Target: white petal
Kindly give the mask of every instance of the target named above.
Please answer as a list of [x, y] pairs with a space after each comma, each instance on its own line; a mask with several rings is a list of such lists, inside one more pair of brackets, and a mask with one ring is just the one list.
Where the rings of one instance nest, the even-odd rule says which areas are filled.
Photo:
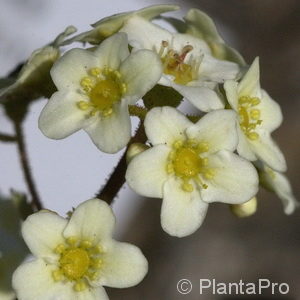
[[266, 91], [262, 90], [261, 93], [262, 97], [261, 102], [257, 107], [261, 112], [261, 118], [263, 121], [261, 125], [261, 127], [265, 129], [270, 132], [271, 132], [278, 128], [282, 122], [283, 119], [281, 110], [280, 105], [276, 102], [268, 95]]
[[129, 141], [131, 136], [131, 124], [130, 117], [128, 111], [128, 107], [127, 102], [123, 99], [120, 104], [116, 104], [112, 114], [106, 117], [98, 118], [92, 123], [84, 129], [89, 135], [96, 146], [102, 151], [108, 153], [115, 153], [119, 151], [125, 147]]
[[64, 241], [62, 233], [67, 224], [67, 220], [61, 217], [55, 213], [43, 210], [34, 214], [30, 215], [24, 222], [22, 226], [22, 234], [25, 241], [30, 250], [35, 256], [40, 257], [52, 256], [55, 255], [54, 250], [56, 247]]
[[185, 46], [190, 45], [194, 48], [186, 55], [185, 62], [188, 62], [190, 58], [197, 60], [197, 56], [198, 57], [204, 53], [206, 54], [210, 54], [211, 52], [209, 47], [205, 41], [188, 34], [184, 34], [177, 33], [173, 34], [173, 38], [170, 47], [171, 48], [177, 52], [180, 53]]
[[146, 115], [145, 122], [145, 129], [147, 136], [152, 145], [162, 144], [166, 144], [172, 146], [175, 141], [185, 139], [185, 130], [190, 126], [194, 124], [186, 118], [182, 113], [174, 108], [169, 107], [165, 106], [166, 107], [158, 107], [154, 108]]
[[226, 94], [227, 100], [232, 108], [233, 109], [236, 111], [238, 111], [238, 101], [239, 97], [238, 92], [238, 84], [237, 82], [232, 80], [229, 80], [224, 83], [224, 87]]
[[153, 50], [158, 52], [161, 46], [162, 41], [166, 41], [170, 42], [172, 38], [172, 34], [166, 30], [162, 29], [161, 27], [150, 22], [138, 16], [135, 16], [130, 18], [125, 22], [124, 27], [122, 27], [121, 31], [127, 33], [129, 42], [133, 47], [140, 49], [146, 49]]
[[42, 259], [38, 259], [33, 261], [21, 264], [14, 273], [13, 276], [12, 283], [17, 295], [18, 300], [32, 300], [30, 299], [39, 300], [56, 300], [77, 299], [72, 297], [72, 288], [70, 284], [65, 284], [61, 282], [55, 282], [52, 277], [52, 272], [58, 267], [46, 263]]
[[270, 135], [267, 131], [260, 130], [256, 130], [259, 135], [259, 139], [252, 141], [250, 141], [251, 148], [258, 158], [266, 164], [273, 169], [277, 171], [282, 172], [286, 171], [287, 168], [285, 158], [283, 154], [278, 146], [273, 140]]
[[250, 144], [249, 140], [246, 136], [238, 124], [237, 128], [238, 134], [238, 142], [237, 151], [239, 155], [246, 159], [250, 161], [254, 161], [258, 159], [257, 158]]
[[268, 188], [275, 192], [277, 196], [281, 199], [284, 209], [285, 214], [289, 215], [293, 213], [298, 206], [299, 208], [299, 203], [296, 199], [293, 193], [292, 188], [288, 179], [284, 174], [274, 171], [267, 167], [265, 167], [263, 172], [260, 173], [263, 184], [266, 184]]
[[127, 243], [123, 243], [112, 241], [109, 247], [106, 252], [103, 256], [103, 267], [101, 270], [101, 275], [99, 283], [101, 285], [118, 288], [125, 288], [137, 285], [145, 276], [148, 270], [148, 263], [145, 257], [139, 248], [133, 245]]
[[171, 82], [171, 86], [190, 102], [197, 108], [202, 111], [204, 112], [208, 112], [212, 110], [220, 109], [224, 108], [224, 104], [222, 100], [217, 94], [216, 92], [209, 88], [204, 86], [193, 86], [179, 85]]
[[226, 80], [235, 79], [239, 71], [239, 68], [237, 64], [230, 62], [216, 59], [209, 55], [204, 55], [204, 56], [199, 69], [199, 77], [204, 79], [202, 80], [206, 80], [211, 81], [222, 83]]
[[64, 237], [80, 237], [78, 238], [89, 240], [96, 243], [101, 240], [109, 238], [112, 234], [114, 228], [115, 222], [115, 218], [111, 208], [107, 203], [96, 198], [85, 201], [81, 204], [75, 209], [69, 222], [63, 233]]
[[86, 50], [80, 49], [72, 49], [64, 54], [53, 66], [50, 72], [52, 78], [54, 83], [59, 90], [64, 89], [71, 89], [75, 90], [79, 87], [81, 79], [87, 75], [87, 71], [92, 68], [99, 66], [99, 62], [96, 56], [91, 52]]
[[127, 87], [127, 91], [123, 97], [129, 100], [129, 104], [133, 104], [140, 99], [158, 82], [161, 77], [162, 73], [162, 67], [161, 62], [157, 54], [152, 51], [148, 50], [140, 50], [131, 54], [122, 64], [120, 68], [120, 72], [124, 78], [123, 80]]
[[157, 145], [141, 153], [134, 157], [128, 166], [126, 174], [126, 180], [128, 185], [137, 193], [143, 196], [149, 197], [162, 198], [162, 191], [164, 182], [166, 181], [168, 176], [167, 171], [167, 161], [170, 150], [170, 148], [164, 145]]
[[260, 76], [259, 63], [259, 59], [257, 56], [253, 62], [249, 69], [239, 84], [238, 88], [239, 92], [239, 96], [245, 96], [260, 97]]
[[164, 185], [164, 190], [163, 201], [161, 211], [161, 224], [164, 231], [173, 236], [182, 237], [187, 236], [195, 232], [201, 225], [205, 217], [208, 208], [208, 204], [202, 201], [198, 190], [194, 189], [194, 192], [186, 192], [181, 188], [182, 182], [181, 180], [174, 177], [171, 177]]
[[77, 107], [76, 102], [83, 100], [83, 96], [76, 93], [68, 90], [60, 91], [53, 94], [42, 111], [39, 118], [39, 128], [45, 136], [54, 139], [62, 139], [70, 135], [79, 130], [91, 121], [87, 119], [85, 112], [81, 110]]
[[226, 150], [233, 151], [237, 148], [238, 139], [236, 126], [237, 122], [237, 118], [236, 113], [232, 110], [217, 110], [209, 113], [204, 116], [195, 124], [189, 127], [186, 132], [188, 137], [196, 140], [202, 142], [208, 143], [209, 148], [208, 153], [214, 153], [220, 150]]
[[220, 202], [232, 204], [238, 204], [246, 202], [256, 195], [258, 188], [258, 176], [256, 170], [251, 163], [235, 154], [225, 150], [212, 155], [208, 159], [208, 168], [212, 168], [215, 172], [213, 179], [207, 181], [208, 189], [201, 189], [201, 196], [203, 200], [209, 203], [212, 202]]
[[118, 69], [122, 61], [126, 59], [127, 56], [129, 56], [128, 42], [127, 35], [124, 33], [117, 33], [108, 38], [101, 43], [99, 47], [95, 50], [94, 55], [100, 58], [100, 66], [102, 67], [106, 67], [104, 66], [111, 68], [115, 70]]

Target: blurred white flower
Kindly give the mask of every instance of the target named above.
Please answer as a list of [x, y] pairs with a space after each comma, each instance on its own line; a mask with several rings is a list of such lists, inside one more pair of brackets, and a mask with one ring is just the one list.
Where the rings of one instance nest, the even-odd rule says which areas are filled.
[[134, 16], [126, 21], [121, 31], [127, 33], [130, 45], [137, 49], [149, 49], [155, 51], [160, 57], [163, 64], [163, 74], [158, 84], [172, 87], [199, 109], [206, 112], [211, 110], [223, 108], [224, 103], [213, 89], [216, 87], [217, 83], [221, 83], [229, 79], [235, 79], [239, 70], [238, 64], [233, 63], [216, 59], [211, 56], [211, 51], [208, 45], [202, 40], [187, 34], [172, 33], [138, 16]]
[[233, 81], [226, 81], [224, 85], [228, 101], [232, 109], [238, 112], [239, 118], [238, 135], [239, 133], [239, 143], [237, 149], [239, 154], [250, 161], [261, 160], [272, 168], [278, 171], [286, 171], [286, 165], [285, 159], [279, 148], [271, 137], [271, 132], [278, 128], [282, 121], [282, 115], [280, 107], [266, 92], [260, 88], [260, 81], [259, 60], [257, 57], [243, 78], [240, 83]]
[[134, 104], [149, 90], [155, 85], [161, 76], [162, 69], [160, 59], [154, 52], [147, 50], [141, 50], [129, 55], [127, 36], [123, 33], [118, 33], [105, 40], [95, 51], [79, 49], [72, 49], [64, 55], [55, 64], [51, 70], [51, 76], [59, 92], [54, 93], [42, 111], [39, 121], [39, 127], [46, 136], [56, 139], [62, 139], [83, 128], [89, 135], [97, 147], [104, 152], [113, 153], [117, 152], [127, 144], [131, 135], [131, 124], [127, 106]]
[[13, 285], [19, 300], [48, 300], [52, 299], [59, 300], [96, 300], [109, 299], [102, 285], [107, 286], [121, 288], [133, 286], [139, 283], [144, 277], [147, 272], [148, 264], [140, 249], [130, 244], [117, 242], [111, 238], [115, 220], [112, 210], [105, 202], [98, 199], [92, 199], [83, 203], [76, 208], [69, 221], [52, 212], [44, 210], [29, 216], [22, 226], [22, 233], [25, 241], [36, 259], [30, 262], [23, 263], [15, 272], [13, 276]]
[[283, 174], [275, 171], [268, 167], [264, 165], [259, 165], [258, 170], [259, 168], [260, 183], [266, 188], [273, 192], [281, 199], [283, 206], [285, 214], [289, 215], [293, 213], [298, 206], [299, 208], [299, 203], [295, 197], [293, 193], [291, 185], [287, 177]]
[[246, 202], [256, 194], [258, 187], [258, 177], [255, 168], [246, 160], [233, 153], [237, 147], [236, 114], [233, 110], [217, 110], [207, 114], [194, 124], [178, 111], [170, 107], [153, 108], [147, 115], [145, 121], [146, 134], [153, 147], [134, 157], [128, 167], [126, 175], [127, 182], [134, 191], [141, 195], [149, 197], [163, 198], [161, 214], [161, 221], [163, 229], [171, 235], [181, 237], [189, 235], [199, 228], [205, 217], [209, 202], [220, 202], [235, 204]]

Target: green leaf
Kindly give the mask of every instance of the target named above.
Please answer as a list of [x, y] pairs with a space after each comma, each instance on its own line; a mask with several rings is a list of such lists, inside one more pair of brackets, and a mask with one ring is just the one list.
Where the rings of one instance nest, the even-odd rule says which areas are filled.
[[175, 107], [179, 106], [179, 105], [183, 98], [183, 96], [173, 89], [173, 88], [165, 86], [159, 85], [155, 85], [143, 98], [144, 104], [146, 108], [150, 109], [154, 107], [168, 106]]

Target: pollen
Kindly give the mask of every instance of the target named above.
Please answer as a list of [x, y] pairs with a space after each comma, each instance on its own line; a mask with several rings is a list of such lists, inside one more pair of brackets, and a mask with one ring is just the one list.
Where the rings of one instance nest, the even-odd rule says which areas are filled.
[[100, 275], [104, 262], [102, 256], [104, 252], [103, 248], [99, 245], [94, 245], [91, 241], [87, 240], [81, 240], [75, 237], [70, 237], [66, 239], [64, 244], [60, 244], [55, 247], [54, 253], [59, 254], [58, 264], [57, 269], [52, 272], [52, 277], [54, 281], [69, 281], [73, 283], [73, 287], [75, 291], [79, 292], [85, 290], [89, 285], [89, 281], [97, 279]]
[[254, 107], [260, 104], [261, 100], [257, 97], [243, 96], [239, 98], [238, 105], [238, 110], [240, 122], [240, 126], [242, 130], [249, 140], [254, 141], [259, 139], [259, 135], [256, 131], [257, 127], [258, 126], [262, 124], [261, 115], [261, 113], [259, 109]]
[[208, 143], [204, 142], [198, 142], [192, 139], [189, 139], [185, 141], [179, 140], [174, 142], [172, 149], [169, 154], [167, 163], [166, 170], [168, 174], [174, 174], [178, 178], [182, 180], [181, 188], [186, 192], [192, 192], [194, 189], [193, 181], [198, 187], [206, 189], [208, 185], [202, 181], [212, 180], [215, 175], [215, 170], [208, 167], [209, 159], [207, 156], [207, 152], [209, 149]]
[[114, 105], [121, 101], [122, 97], [127, 91], [127, 85], [123, 82], [121, 73], [119, 71], [111, 69], [106, 67], [102, 69], [96, 67], [88, 70], [87, 75], [80, 80], [80, 85], [84, 94], [88, 97], [88, 101], [78, 101], [76, 105], [78, 109], [88, 112], [88, 117], [93, 117], [99, 114], [103, 117], [109, 117], [113, 113]]
[[187, 54], [193, 50], [193, 45], [188, 45], [184, 46], [180, 52], [177, 52], [169, 47], [169, 43], [166, 41], [162, 41], [161, 46], [158, 52], [158, 54], [161, 58], [163, 65], [163, 72], [168, 75], [174, 76], [174, 82], [180, 84], [185, 85], [191, 81], [197, 78], [198, 72], [200, 65], [201, 61], [192, 61], [186, 62], [186, 58]]

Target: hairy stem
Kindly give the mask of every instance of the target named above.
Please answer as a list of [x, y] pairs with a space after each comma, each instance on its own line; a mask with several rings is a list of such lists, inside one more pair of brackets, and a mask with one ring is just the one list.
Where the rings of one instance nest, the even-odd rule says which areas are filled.
[[16, 136], [14, 136], [6, 134], [0, 133], [0, 141], [3, 142], [16, 142], [17, 140]]
[[96, 197], [105, 201], [109, 204], [111, 204], [121, 188], [125, 182], [125, 175], [127, 167], [126, 158], [126, 153], [128, 149], [128, 148], [132, 143], [136, 143], [138, 142], [142, 143], [146, 142], [147, 138], [145, 134], [143, 123], [141, 122], [138, 129], [137, 130], [135, 136], [132, 137], [127, 147], [118, 164], [103, 188], [97, 193]]
[[26, 146], [23, 133], [23, 130], [21, 122], [14, 122], [14, 124], [17, 140], [17, 144], [20, 160], [21, 165], [23, 170], [24, 177], [29, 191], [31, 195], [32, 201], [31, 203], [32, 207], [37, 209], [38, 210], [42, 209], [42, 205], [37, 191], [35, 185], [31, 171], [27, 153]]

